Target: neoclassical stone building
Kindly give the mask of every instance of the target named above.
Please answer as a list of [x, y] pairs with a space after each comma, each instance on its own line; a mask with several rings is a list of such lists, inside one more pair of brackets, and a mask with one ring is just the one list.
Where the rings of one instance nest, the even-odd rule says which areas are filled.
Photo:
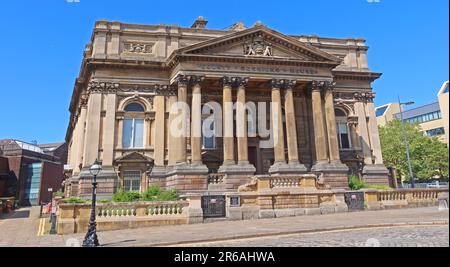
[[[371, 184], [388, 184], [388, 172], [383, 163], [373, 101], [372, 82], [382, 75], [369, 70], [366, 55], [368, 49], [363, 39], [342, 39], [282, 34], [259, 23], [249, 28], [240, 22], [226, 30], [206, 29], [207, 21], [200, 16], [190, 28], [164, 25], [140, 25], [103, 21], [96, 22], [91, 41], [86, 47], [79, 76], [76, 80], [70, 106], [71, 115], [66, 138], [69, 145], [69, 164], [72, 170], [70, 191], [72, 195], [90, 195], [91, 179], [88, 169], [97, 158], [102, 162], [103, 170], [99, 178], [99, 194], [110, 195], [117, 189], [144, 191], [150, 184], [158, 184], [166, 188], [175, 188], [181, 191], [235, 190], [238, 186], [246, 183], [255, 175], [290, 175], [313, 173], [333, 188], [346, 188], [349, 173], [358, 174]], [[257, 115], [267, 112], [272, 131], [277, 131], [273, 147], [260, 146], [263, 138], [253, 131], [262, 122], [246, 123], [250, 112], [245, 108], [224, 104], [229, 103], [276, 103], [274, 110], [256, 104]], [[222, 109], [220, 116], [224, 124], [212, 128], [222, 128], [219, 134], [207, 137], [198, 136], [206, 115], [202, 112], [207, 102], [217, 102]], [[190, 112], [185, 114], [186, 136], [171, 135], [170, 125], [179, 113], [170, 108], [179, 102], [188, 104]]]

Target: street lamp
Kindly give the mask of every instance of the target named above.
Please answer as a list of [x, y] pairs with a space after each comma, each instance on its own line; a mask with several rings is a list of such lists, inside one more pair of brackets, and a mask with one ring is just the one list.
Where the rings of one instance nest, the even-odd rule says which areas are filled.
[[89, 170], [92, 175], [93, 175], [92, 192], [92, 205], [91, 209], [90, 220], [88, 230], [82, 245], [84, 247], [95, 247], [99, 246], [99, 244], [96, 232], [96, 195], [97, 183], [96, 179], [98, 174], [102, 171], [102, 167], [98, 161], [99, 160], [96, 160]]
[[398, 100], [400, 111], [400, 116], [402, 128], [403, 135], [403, 139], [406, 149], [407, 158], [409, 174], [411, 181], [411, 187], [414, 188], [415, 188], [415, 180], [413, 175], [412, 168], [410, 153], [408, 141], [407, 142], [406, 128], [404, 123], [402, 105], [404, 105], [409, 106], [414, 104], [415, 103], [411, 101], [404, 103], [403, 104], [400, 100], [400, 98], [398, 95]]

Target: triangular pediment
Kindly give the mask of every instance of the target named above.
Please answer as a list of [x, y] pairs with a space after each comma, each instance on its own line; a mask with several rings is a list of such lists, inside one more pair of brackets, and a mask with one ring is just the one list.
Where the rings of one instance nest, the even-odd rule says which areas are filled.
[[118, 158], [115, 160], [117, 163], [130, 162], [153, 162], [153, 159], [150, 158], [138, 152], [132, 152]]
[[204, 56], [227, 57], [237, 57], [257, 59], [259, 58], [268, 59], [293, 60], [307, 62], [323, 62], [339, 64], [341, 60], [337, 57], [321, 50], [315, 47], [301, 42], [292, 37], [287, 36], [263, 26], [257, 26], [252, 28], [213, 39], [183, 48], [176, 51], [176, 55], [195, 55]]

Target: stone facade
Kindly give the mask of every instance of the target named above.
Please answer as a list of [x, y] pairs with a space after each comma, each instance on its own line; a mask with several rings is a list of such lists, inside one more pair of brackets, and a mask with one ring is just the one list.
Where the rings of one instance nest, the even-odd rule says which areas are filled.
[[[287, 36], [258, 23], [248, 29], [241, 22], [226, 30], [205, 29], [206, 21], [201, 18], [190, 28], [162, 25], [139, 25], [102, 21], [96, 23], [91, 41], [86, 47], [79, 76], [76, 80], [70, 107], [71, 116], [66, 137], [69, 148], [69, 165], [73, 169], [70, 182], [74, 194], [88, 197], [90, 193], [90, 175], [88, 169], [97, 158], [102, 162], [103, 170], [100, 175], [98, 195], [109, 196], [120, 187], [143, 191], [153, 184], [186, 192], [197, 191], [233, 191], [250, 180], [256, 174], [286, 175], [315, 174], [325, 183], [335, 188], [347, 188], [347, 177], [350, 172], [361, 174], [368, 183], [388, 184], [387, 171], [383, 164], [373, 101], [372, 82], [382, 75], [369, 70], [366, 57], [368, 47], [363, 39], [340, 39], [311, 36]], [[213, 127], [221, 132], [207, 140], [202, 135], [205, 105], [212, 101], [222, 108], [219, 116], [223, 122]], [[244, 105], [249, 102], [256, 103], [254, 112], [269, 114], [270, 123], [259, 121], [253, 125], [247, 122], [251, 111]], [[261, 146], [265, 138], [252, 133], [261, 124], [269, 124], [273, 147]], [[181, 118], [181, 123], [181, 134], [173, 134], [172, 124]], [[184, 113], [172, 108], [179, 103], [187, 104], [190, 112]], [[220, 177], [220, 183], [211, 184], [211, 177]], [[265, 110], [260, 104], [273, 104]]]

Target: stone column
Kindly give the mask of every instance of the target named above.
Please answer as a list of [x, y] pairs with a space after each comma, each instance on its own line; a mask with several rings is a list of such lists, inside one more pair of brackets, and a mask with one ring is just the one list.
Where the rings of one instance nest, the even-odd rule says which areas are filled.
[[[179, 111], [178, 115], [183, 115], [183, 121], [186, 126], [182, 135], [182, 136], [176, 138], [177, 141], [175, 147], [177, 157], [176, 162], [178, 164], [185, 164], [187, 161], [186, 152], [187, 148], [186, 143], [186, 139], [188, 136], [188, 131], [187, 133], [189, 127], [187, 127], [189, 123], [189, 115], [187, 110]], [[178, 103], [180, 103], [187, 106], [187, 94], [189, 79], [189, 77], [185, 76], [178, 76]]]
[[354, 104], [355, 112], [358, 117], [358, 133], [360, 137], [360, 144], [364, 157], [364, 163], [367, 164], [373, 164], [372, 159], [372, 152], [370, 146], [370, 140], [368, 132], [367, 122], [367, 118], [364, 103], [362, 102], [357, 102]]
[[316, 156], [316, 165], [328, 163], [327, 150], [327, 145], [326, 132], [325, 128], [322, 101], [321, 93], [325, 85], [325, 82], [313, 81], [311, 85], [312, 99], [312, 111], [313, 115], [314, 135], [315, 146]]
[[296, 118], [294, 102], [293, 88], [296, 83], [295, 81], [285, 81], [285, 110], [287, 139], [288, 153], [288, 169], [284, 172], [298, 173], [302, 173], [308, 171], [304, 164], [301, 164], [299, 160], [299, 152], [298, 139]]
[[366, 104], [366, 111], [369, 117], [368, 125], [369, 131], [369, 135], [371, 146], [372, 151], [375, 163], [376, 164], [383, 164], [383, 159], [381, 149], [381, 140], [380, 142], [378, 127], [376, 119], [375, 109], [373, 101], [371, 101]]
[[325, 108], [327, 127], [328, 142], [329, 156], [330, 162], [335, 162], [340, 163], [339, 147], [336, 122], [335, 113], [333, 90], [334, 82], [325, 90]]
[[358, 122], [357, 121], [353, 122], [354, 121], [350, 122], [349, 120], [348, 124], [350, 132], [350, 134], [352, 145], [352, 149], [357, 150], [361, 149], [360, 144], [359, 137], [357, 131]]
[[202, 116], [201, 112], [202, 106], [201, 102], [202, 100], [201, 87], [201, 83], [205, 77], [193, 76], [191, 78], [192, 89], [192, 93], [191, 116], [192, 116], [191, 123], [191, 149], [192, 165], [203, 165], [202, 162], [201, 148], [202, 140]]
[[73, 168], [74, 170], [74, 174], [79, 174], [81, 170], [80, 165], [81, 163], [82, 165], [82, 160], [84, 152], [85, 130], [86, 117], [87, 113], [87, 104], [85, 100], [82, 100], [80, 115], [77, 122], [77, 131], [74, 140], [76, 140], [76, 151], [74, 160], [74, 164]]
[[100, 121], [102, 101], [102, 94], [98, 92], [93, 92], [90, 96], [88, 103], [87, 117], [86, 128], [86, 137], [84, 145], [83, 167], [86, 168], [90, 167], [95, 161], [98, 157], [99, 144], [100, 134]]
[[378, 130], [376, 122], [375, 111], [373, 104], [373, 101], [375, 94], [371, 92], [364, 92], [362, 93], [356, 93], [354, 98], [358, 101], [355, 105], [355, 112], [361, 117], [359, 125], [359, 129], [362, 136], [362, 146], [365, 158], [363, 172], [363, 178], [366, 183], [372, 185], [389, 185], [389, 177], [388, 179], [389, 172], [383, 163], [383, 159], [381, 153], [381, 147]]
[[248, 80], [246, 79], [239, 79], [237, 86], [238, 86], [237, 95], [236, 118], [236, 130], [237, 134], [238, 154], [238, 165], [244, 165], [249, 164], [248, 157], [248, 142], [247, 138], [248, 136], [246, 106], [246, 96], [245, 87]]
[[104, 128], [103, 133], [103, 159], [102, 166], [112, 166], [114, 158], [114, 151], [115, 129], [115, 125], [116, 103], [116, 93], [108, 93], [106, 96], [106, 112]]
[[165, 164], [164, 165], [165, 153], [165, 97], [162, 95], [158, 95], [154, 97], [155, 112], [155, 127], [157, 131], [157, 134], [155, 134], [154, 155], [154, 161], [155, 167], [164, 168]]
[[296, 81], [286, 81], [285, 86], [285, 107], [286, 129], [287, 138], [288, 156], [288, 160], [289, 164], [299, 164], [299, 158], [298, 145], [297, 134], [296, 117], [294, 105], [293, 92], [293, 86], [295, 85]]
[[223, 88], [223, 134], [223, 145], [224, 161], [224, 165], [232, 165], [236, 164], [235, 160], [234, 151], [234, 128], [233, 107], [231, 78], [227, 77], [222, 78]]
[[280, 80], [271, 80], [272, 96], [272, 101], [274, 108], [272, 111], [272, 117], [274, 122], [273, 126], [272, 133], [276, 139], [274, 139], [274, 153], [275, 163], [286, 163], [285, 153], [284, 134], [282, 115], [281, 90], [281, 85], [282, 85]]
[[168, 164], [169, 166], [173, 166], [176, 164], [177, 160], [177, 151], [176, 147], [177, 143], [177, 138], [172, 134], [171, 127], [173, 121], [177, 114], [172, 112], [172, 105], [173, 105], [177, 103], [177, 96], [175, 92], [174, 92], [169, 95], [168, 106], [169, 111], [170, 111], [169, 115], [169, 119], [168, 146]]

